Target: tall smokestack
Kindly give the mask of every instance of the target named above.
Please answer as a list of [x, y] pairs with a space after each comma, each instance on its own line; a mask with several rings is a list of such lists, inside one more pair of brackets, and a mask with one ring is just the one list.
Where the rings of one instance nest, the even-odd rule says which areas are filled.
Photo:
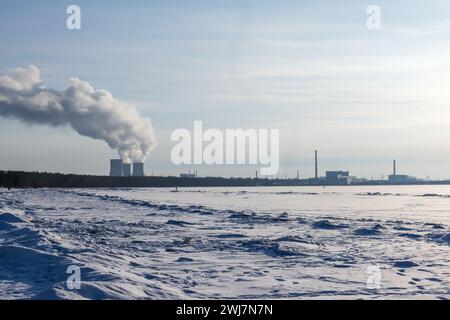
[[131, 163], [123, 163], [122, 170], [123, 176], [127, 177], [131, 176]]
[[144, 176], [144, 163], [140, 162], [133, 162], [133, 176]]
[[120, 177], [123, 176], [123, 164], [121, 159], [111, 159], [110, 162], [110, 176]]
[[396, 160], [393, 160], [393, 175], [396, 176]]
[[315, 152], [315, 179], [318, 179], [318, 160], [317, 149]]

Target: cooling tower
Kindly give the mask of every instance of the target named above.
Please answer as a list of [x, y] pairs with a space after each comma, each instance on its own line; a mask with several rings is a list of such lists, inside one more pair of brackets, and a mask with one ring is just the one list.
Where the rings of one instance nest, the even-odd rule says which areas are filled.
[[110, 162], [110, 176], [114, 176], [118, 177], [119, 176], [123, 176], [123, 170], [122, 168], [123, 164], [121, 159], [111, 159]]
[[144, 163], [136, 162], [134, 162], [133, 165], [133, 176], [144, 176]]
[[131, 163], [123, 163], [122, 168], [122, 170], [123, 176], [127, 177], [131, 176]]

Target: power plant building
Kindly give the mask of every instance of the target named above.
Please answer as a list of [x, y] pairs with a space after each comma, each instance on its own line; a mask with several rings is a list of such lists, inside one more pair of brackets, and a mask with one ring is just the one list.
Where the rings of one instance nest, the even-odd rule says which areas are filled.
[[396, 184], [410, 183], [418, 180], [417, 179], [417, 178], [407, 175], [399, 175], [397, 174], [396, 165], [396, 160], [393, 160], [393, 174], [389, 175], [388, 178], [389, 183]]
[[349, 171], [326, 171], [326, 183], [329, 184], [334, 184], [345, 185], [350, 183], [351, 179], [349, 175]]

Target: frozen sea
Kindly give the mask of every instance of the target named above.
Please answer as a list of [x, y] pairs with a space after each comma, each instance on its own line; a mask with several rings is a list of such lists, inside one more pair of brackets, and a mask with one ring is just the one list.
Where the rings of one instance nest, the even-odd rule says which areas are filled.
[[[450, 299], [450, 186], [374, 186], [360, 187], [339, 187], [189, 188], [169, 189], [0, 189], [0, 298], [5, 299], [323, 299], [368, 299], [417, 298]], [[80, 269], [81, 288], [69, 289], [67, 283], [69, 266]]]

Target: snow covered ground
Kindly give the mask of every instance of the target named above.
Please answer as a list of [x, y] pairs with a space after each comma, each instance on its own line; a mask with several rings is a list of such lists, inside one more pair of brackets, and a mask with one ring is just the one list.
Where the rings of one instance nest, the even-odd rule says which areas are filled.
[[[0, 299], [30, 298], [59, 299], [150, 299], [209, 298], [213, 299], [318, 298], [366, 298], [450, 298], [450, 186], [390, 186], [386, 187], [326, 187], [223, 188], [159, 189], [56, 189], [0, 190]], [[81, 288], [70, 290], [65, 282], [70, 275], [67, 271], [68, 266], [78, 266], [81, 272]]]

